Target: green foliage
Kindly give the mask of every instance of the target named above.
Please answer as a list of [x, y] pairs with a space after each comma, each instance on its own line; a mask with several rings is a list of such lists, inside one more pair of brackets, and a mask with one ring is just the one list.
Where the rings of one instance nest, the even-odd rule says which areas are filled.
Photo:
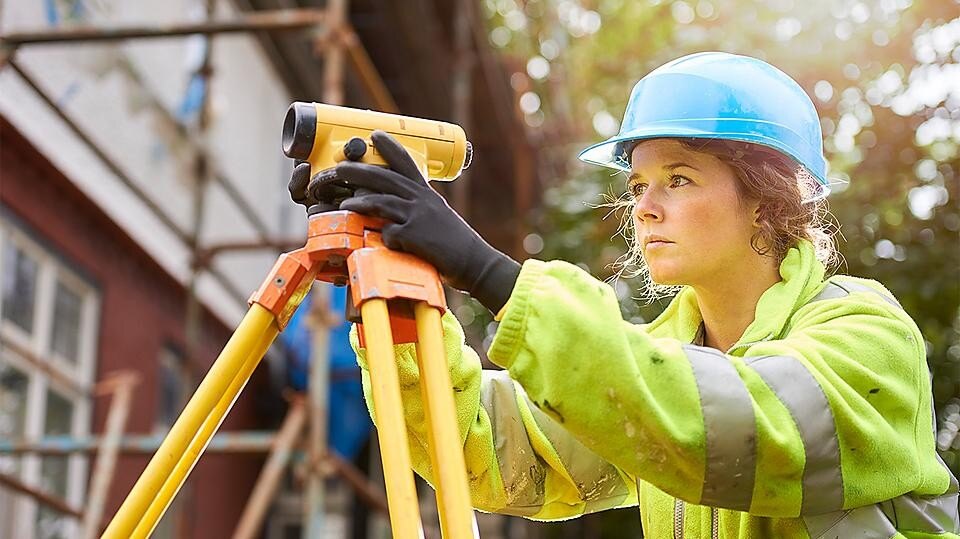
[[[838, 271], [879, 280], [897, 296], [925, 334], [938, 408], [960, 394], [960, 143], [960, 20], [956, 0], [697, 0], [693, 1], [633, 0], [485, 0], [492, 43], [516, 65], [528, 68], [511, 79], [517, 94], [536, 94], [519, 101], [533, 137], [542, 140], [542, 176], [553, 179], [545, 186], [543, 210], [530, 218], [545, 242], [538, 258], [561, 258], [587, 266], [596, 276], [610, 276], [610, 265], [626, 247], [616, 236], [618, 218], [601, 219], [607, 210], [594, 208], [604, 193], [621, 194], [624, 176], [575, 163], [577, 150], [615, 133], [633, 84], [656, 66], [690, 52], [714, 49], [764, 58], [794, 77], [812, 97], [820, 114], [832, 176], [847, 179], [830, 198], [831, 210], [840, 228], [838, 247], [845, 260]], [[638, 320], [654, 317], [662, 305], [642, 306], [633, 300], [638, 282], [617, 286], [625, 315]], [[947, 460], [956, 464], [958, 456], [947, 453]]]

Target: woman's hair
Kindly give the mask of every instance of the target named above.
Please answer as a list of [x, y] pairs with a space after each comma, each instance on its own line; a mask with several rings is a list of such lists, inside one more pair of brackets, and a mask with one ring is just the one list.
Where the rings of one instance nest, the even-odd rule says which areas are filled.
[[[759, 201], [758, 229], [751, 239], [751, 246], [759, 255], [774, 257], [779, 265], [789, 250], [804, 239], [813, 242], [817, 258], [828, 268], [834, 268], [838, 258], [833, 239], [835, 228], [827, 219], [826, 201], [817, 195], [817, 180], [803, 167], [784, 154], [761, 145], [720, 139], [676, 138], [686, 149], [714, 156], [731, 168], [735, 175], [738, 194], [743, 201]], [[614, 263], [617, 277], [642, 277], [645, 283], [642, 299], [652, 301], [677, 292], [680, 287], [662, 285], [652, 281], [635, 234], [633, 217], [635, 200], [628, 192], [618, 198], [612, 198], [605, 206], [623, 210], [619, 232], [627, 241], [630, 249]]]

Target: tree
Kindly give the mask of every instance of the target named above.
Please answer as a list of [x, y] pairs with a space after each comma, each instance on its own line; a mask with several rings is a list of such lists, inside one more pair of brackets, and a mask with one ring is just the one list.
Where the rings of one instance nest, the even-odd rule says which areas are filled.
[[[601, 219], [606, 210], [593, 207], [604, 193], [617, 197], [623, 190], [623, 177], [578, 165], [574, 158], [579, 149], [616, 133], [632, 85], [653, 68], [673, 58], [702, 50], [719, 50], [764, 58], [794, 77], [813, 98], [820, 114], [831, 175], [847, 181], [835, 186], [829, 204], [840, 230], [837, 243], [844, 260], [839, 271], [878, 280], [891, 290], [917, 322], [925, 336], [937, 408], [960, 423], [960, 95], [960, 23], [956, 1], [918, 0], [765, 0], [632, 1], [628, 0], [485, 0], [491, 42], [510, 58], [508, 64], [526, 67], [511, 78], [533, 139], [542, 145], [541, 177], [545, 179], [542, 209], [529, 217], [544, 242], [538, 258], [560, 258], [583, 265], [602, 278], [611, 274], [610, 264], [626, 249], [622, 241], [615, 241], [618, 218]], [[617, 284], [625, 317], [649, 321], [664, 304], [643, 305], [635, 300], [637, 281]], [[941, 453], [957, 473], [960, 460], [952, 449]]]

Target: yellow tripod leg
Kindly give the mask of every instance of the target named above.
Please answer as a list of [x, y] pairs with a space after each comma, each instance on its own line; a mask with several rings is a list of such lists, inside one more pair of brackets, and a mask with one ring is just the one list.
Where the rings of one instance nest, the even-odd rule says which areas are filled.
[[267, 329], [254, 349], [250, 350], [247, 358], [227, 389], [205, 421], [187, 449], [149, 507], [131, 537], [148, 537], [155, 527], [184, 483], [228, 413], [269, 347], [276, 338], [278, 331], [274, 323]]
[[276, 334], [276, 322], [273, 314], [258, 304], [253, 304], [192, 397], [112, 520], [104, 533], [103, 538], [125, 539], [131, 536], [184, 454], [247, 360], [251, 350], [258, 346], [267, 331], [271, 331]]
[[379, 437], [392, 533], [394, 538], [413, 539], [422, 536], [417, 498], [413, 476], [398, 376], [393, 347], [393, 340], [386, 300], [372, 299], [361, 304], [361, 316], [363, 324], [377, 426]]
[[414, 308], [417, 330], [417, 354], [421, 389], [429, 438], [430, 455], [437, 485], [437, 500], [442, 536], [446, 538], [468, 538], [474, 536], [473, 523], [473, 513], [461, 440], [457, 420], [452, 386], [442, 339], [441, 311], [423, 302], [418, 302]]

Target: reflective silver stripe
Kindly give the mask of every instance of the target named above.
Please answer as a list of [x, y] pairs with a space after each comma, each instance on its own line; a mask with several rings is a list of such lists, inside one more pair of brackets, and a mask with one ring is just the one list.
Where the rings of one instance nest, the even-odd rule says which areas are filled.
[[574, 482], [581, 499], [585, 504], [584, 514], [618, 507], [623, 504], [629, 494], [629, 488], [616, 467], [597, 455], [572, 436], [567, 430], [538, 408], [524, 395], [532, 417], [555, 450], [568, 474]]
[[504, 484], [507, 506], [505, 512], [516, 515], [531, 516], [540, 511], [544, 502], [544, 471], [531, 446], [518, 409], [516, 393], [514, 383], [506, 371], [490, 371], [484, 370], [481, 388], [481, 404], [489, 417], [493, 433], [493, 439], [500, 473]]
[[790, 412], [799, 431], [804, 448], [805, 460], [802, 482], [803, 494], [800, 514], [817, 514], [840, 510], [843, 506], [843, 483], [835, 421], [829, 403], [818, 382], [799, 360], [786, 356], [768, 356], [743, 359], [760, 376]]
[[834, 281], [827, 281], [826, 285], [820, 293], [807, 303], [830, 299], [836, 299], [845, 297], [851, 293], [858, 292], [866, 292], [874, 294], [893, 306], [902, 309], [902, 307], [896, 299], [880, 291], [865, 285], [858, 283], [846, 281], [841, 284]]
[[803, 521], [811, 539], [842, 539], [853, 538], [876, 539], [888, 539], [898, 535], [897, 530], [880, 509], [878, 505], [872, 505], [845, 511], [839, 511], [823, 514], [803, 517]]
[[888, 303], [897, 308], [902, 309], [901, 304], [895, 298], [868, 286], [854, 282], [844, 282], [843, 284], [837, 285], [847, 289], [850, 293], [857, 292], [866, 292], [874, 294], [878, 296]]
[[849, 292], [844, 288], [830, 281], [828, 281], [820, 293], [806, 303], [809, 304], [819, 301], [831, 299], [837, 299], [845, 297], [849, 295]]
[[804, 523], [811, 538], [845, 538], [852, 537], [889, 538], [895, 536], [898, 531], [914, 531], [935, 534], [950, 532], [956, 534], [957, 492], [928, 499], [910, 495], [904, 495], [881, 503], [849, 510], [803, 517]]
[[910, 495], [904, 495], [880, 504], [884, 513], [894, 524], [900, 530], [920, 531], [930, 533], [957, 532], [956, 525], [958, 494], [954, 492], [932, 498], [927, 498]]
[[756, 458], [756, 426], [751, 397], [743, 381], [726, 355], [715, 349], [686, 344], [683, 349], [691, 365], [699, 391], [704, 423], [706, 443], [706, 458], [704, 482], [700, 504], [720, 507], [742, 511], [749, 511], [754, 487]]

